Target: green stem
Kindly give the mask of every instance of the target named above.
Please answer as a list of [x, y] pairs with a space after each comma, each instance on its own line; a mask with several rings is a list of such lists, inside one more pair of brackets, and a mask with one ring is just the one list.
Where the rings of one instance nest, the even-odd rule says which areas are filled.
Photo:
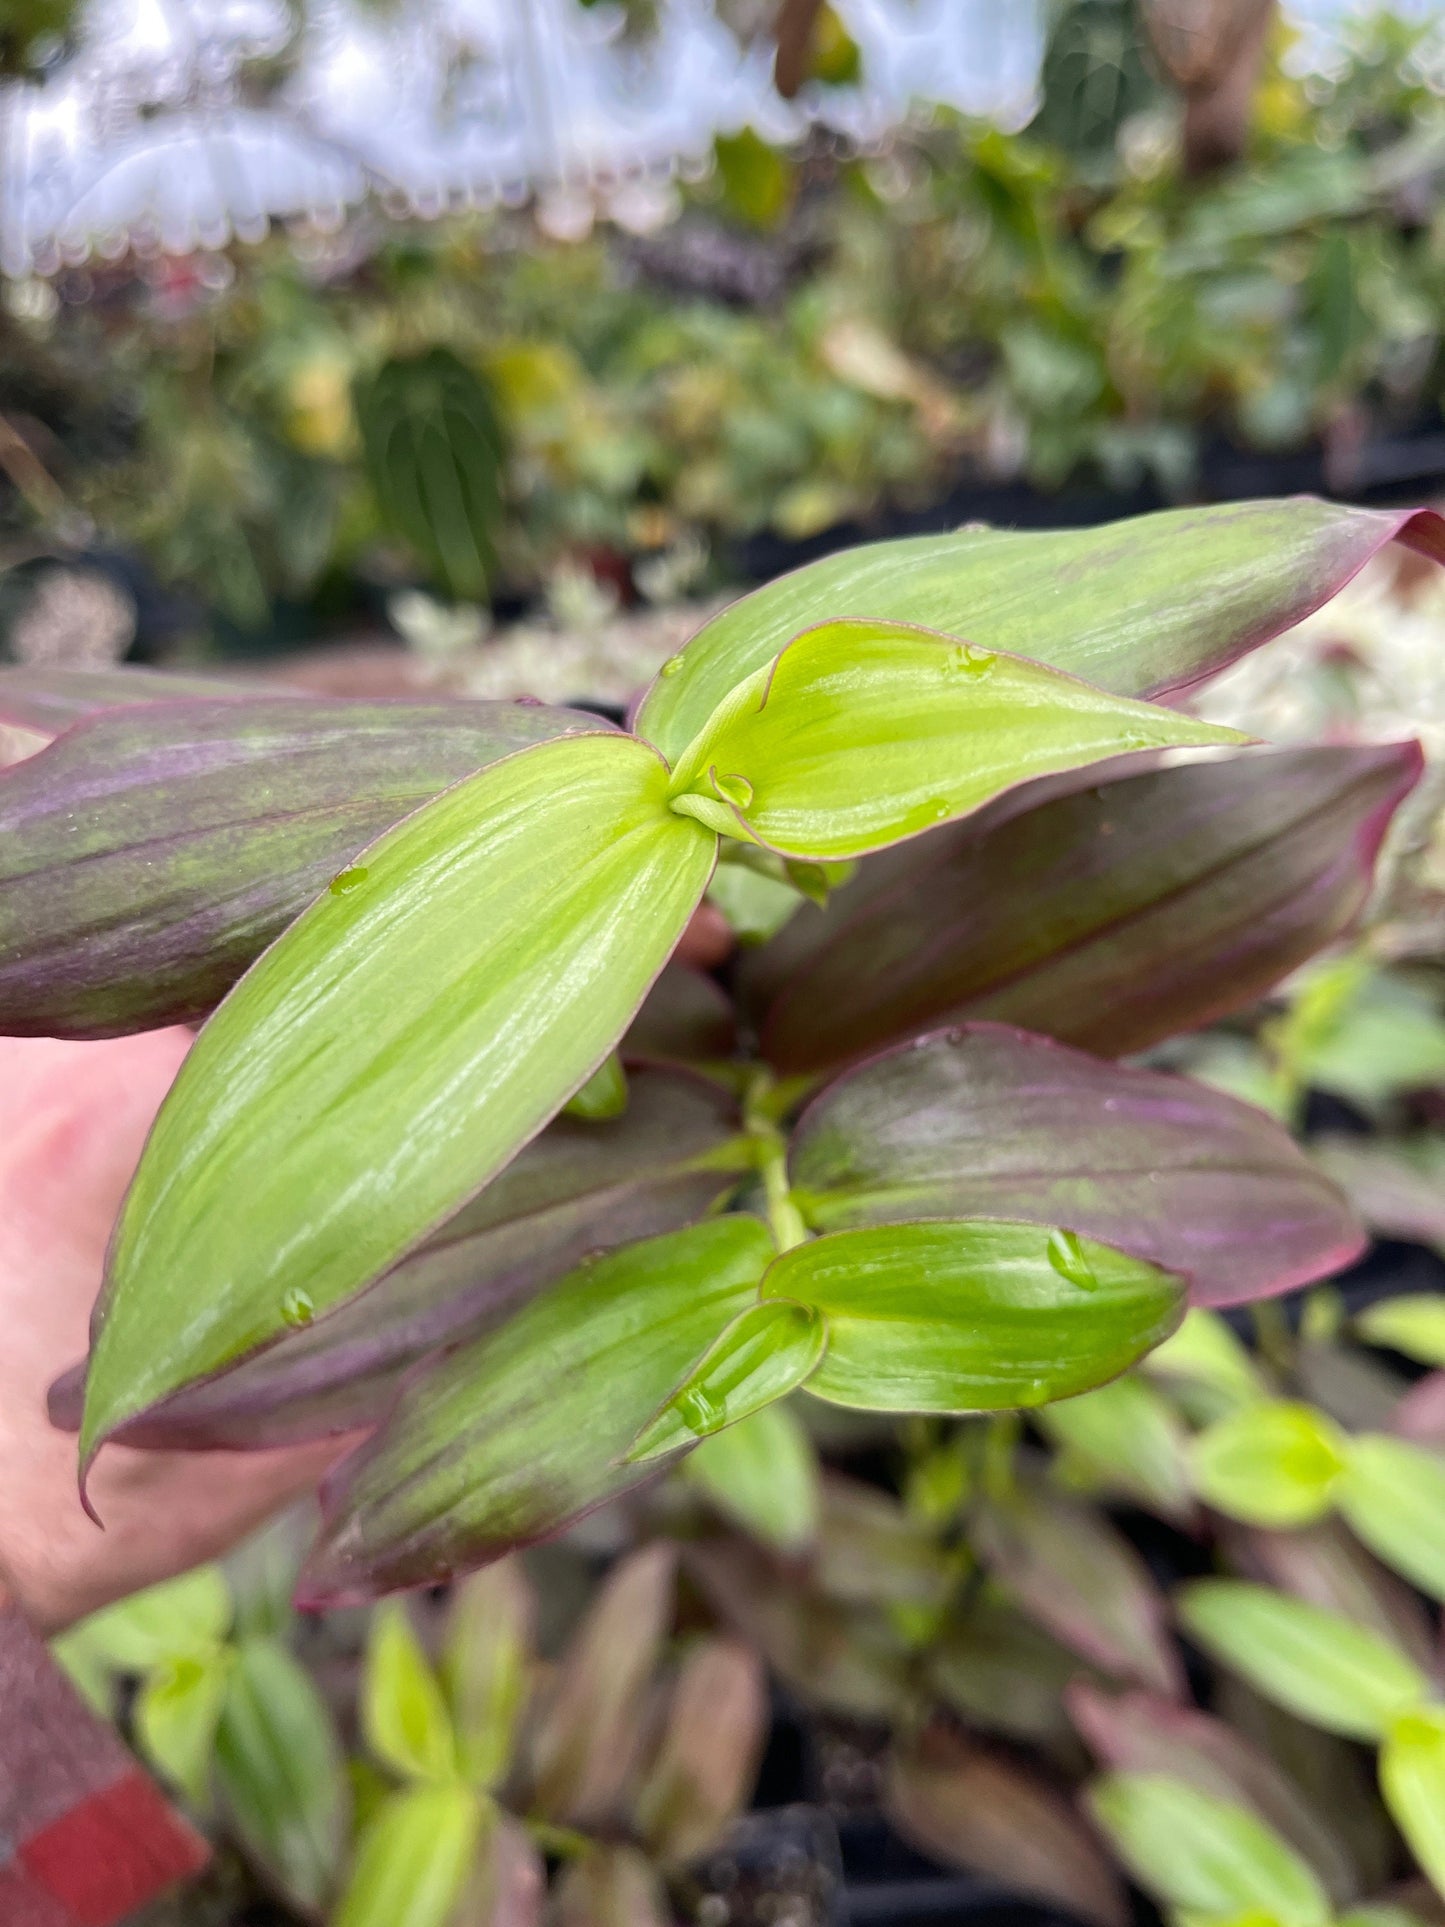
[[790, 1189], [787, 1170], [787, 1137], [772, 1115], [769, 1100], [773, 1087], [771, 1073], [761, 1068], [745, 1096], [744, 1125], [753, 1141], [758, 1171], [763, 1183], [767, 1219], [780, 1253], [804, 1243], [808, 1236], [806, 1224]]

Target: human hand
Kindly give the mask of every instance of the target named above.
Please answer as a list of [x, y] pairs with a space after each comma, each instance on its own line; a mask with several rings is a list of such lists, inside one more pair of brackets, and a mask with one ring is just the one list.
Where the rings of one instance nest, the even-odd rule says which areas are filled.
[[[190, 1044], [190, 1033], [178, 1027], [94, 1044], [0, 1037], [0, 1556], [0, 1594], [8, 1592], [37, 1627], [52, 1631], [126, 1594], [216, 1556], [288, 1500], [312, 1486], [348, 1445], [334, 1439], [299, 1447], [251, 1453], [142, 1451], [109, 1444], [90, 1473], [89, 1496], [105, 1528], [97, 1529], [79, 1503], [75, 1439], [49, 1426], [45, 1394], [55, 1378], [84, 1354], [110, 1230], [156, 1112]], [[698, 965], [715, 962], [731, 948], [731, 935], [715, 908], [704, 904], [679, 947], [679, 959]]]
[[111, 1227], [156, 1111], [190, 1043], [189, 1032], [173, 1028], [94, 1044], [0, 1037], [0, 1509], [0, 1583], [37, 1627], [51, 1632], [107, 1603], [219, 1554], [286, 1501], [314, 1484], [343, 1448], [335, 1439], [297, 1448], [243, 1454], [153, 1452], [106, 1446], [92, 1471], [89, 1494], [105, 1528], [100, 1531], [79, 1506], [75, 1439], [50, 1428], [46, 1392], [53, 1379], [83, 1354]]

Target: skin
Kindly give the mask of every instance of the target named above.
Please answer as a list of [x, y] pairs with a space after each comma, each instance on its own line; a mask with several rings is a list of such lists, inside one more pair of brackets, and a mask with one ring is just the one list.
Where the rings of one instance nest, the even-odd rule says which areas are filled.
[[[330, 1440], [302, 1447], [243, 1454], [152, 1452], [107, 1445], [94, 1467], [89, 1492], [105, 1530], [89, 1520], [78, 1502], [75, 1439], [50, 1427], [46, 1410], [47, 1387], [86, 1352], [88, 1320], [101, 1280], [106, 1243], [149, 1127], [191, 1041], [185, 1029], [167, 1029], [99, 1043], [0, 1038], [0, 1605], [9, 1597], [43, 1632], [54, 1632], [117, 1598], [219, 1555], [294, 1497], [311, 1489], [351, 1442]], [[730, 935], [715, 911], [704, 905], [678, 954], [698, 966], [718, 961], [730, 946]]]

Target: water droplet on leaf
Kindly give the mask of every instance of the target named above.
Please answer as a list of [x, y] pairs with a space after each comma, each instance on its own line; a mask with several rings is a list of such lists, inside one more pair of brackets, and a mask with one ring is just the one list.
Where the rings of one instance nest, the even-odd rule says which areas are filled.
[[951, 661], [954, 669], [971, 677], [977, 678], [987, 675], [994, 667], [996, 659], [994, 652], [979, 649], [967, 643], [958, 645], [952, 650]]
[[1057, 1274], [1072, 1284], [1084, 1290], [1097, 1290], [1098, 1279], [1083, 1250], [1082, 1242], [1076, 1233], [1070, 1230], [1058, 1229], [1051, 1234], [1046, 1250], [1048, 1261]]
[[365, 866], [353, 866], [342, 871], [331, 880], [329, 887], [331, 895], [343, 896], [355, 890], [365, 881], [369, 873]]
[[293, 1287], [287, 1291], [282, 1300], [281, 1313], [284, 1323], [293, 1328], [301, 1328], [311, 1324], [315, 1315], [314, 1302], [308, 1293], [299, 1287]]
[[684, 666], [684, 656], [680, 653], [672, 656], [663, 662], [659, 672], [662, 677], [669, 678], [679, 673]]
[[951, 806], [945, 798], [934, 798], [925, 805], [925, 809], [932, 819], [940, 822], [946, 820], [952, 813]]
[[685, 1425], [698, 1436], [704, 1436], [720, 1429], [726, 1417], [725, 1405], [700, 1385], [694, 1385], [684, 1389], [678, 1396], [676, 1403], [679, 1415]]

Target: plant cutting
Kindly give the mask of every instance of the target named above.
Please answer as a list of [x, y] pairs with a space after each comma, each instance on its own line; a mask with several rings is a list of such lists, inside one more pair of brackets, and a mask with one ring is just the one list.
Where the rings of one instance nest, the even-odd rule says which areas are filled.
[[[160, 1115], [116, 1225], [84, 1379], [56, 1387], [56, 1417], [79, 1417], [81, 1478], [106, 1442], [248, 1445], [377, 1425], [333, 1479], [303, 1594], [332, 1602], [442, 1578], [551, 1533], [796, 1389], [849, 1408], [935, 1414], [1037, 1407], [1105, 1383], [1170, 1335], [1190, 1300], [1225, 1304], [1326, 1275], [1360, 1247], [1343, 1197], [1263, 1114], [1183, 1080], [1112, 1061], [1245, 1003], [1347, 927], [1363, 901], [1380, 835], [1420, 769], [1415, 745], [1274, 751], [1163, 703], [1321, 603], [1389, 538], [1445, 558], [1442, 521], [1298, 501], [1166, 514], [1096, 532], [1024, 537], [982, 530], [849, 551], [743, 598], [666, 664], [626, 732], [542, 707], [361, 705], [167, 693], [153, 682], [16, 674], [2, 700], [7, 719], [56, 738], [0, 779], [0, 1009], [9, 1031], [91, 1037], [208, 1014]], [[738, 974], [744, 1042], [704, 986], [665, 967], [721, 862], [792, 894], [800, 908]]]

